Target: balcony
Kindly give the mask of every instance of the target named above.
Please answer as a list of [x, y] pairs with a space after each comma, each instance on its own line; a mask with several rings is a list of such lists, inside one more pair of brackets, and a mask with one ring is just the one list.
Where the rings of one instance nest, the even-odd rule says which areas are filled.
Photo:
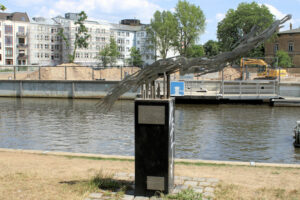
[[26, 37], [27, 35], [27, 33], [23, 32], [18, 32], [16, 33], [17, 37]]
[[18, 55], [18, 59], [27, 59], [28, 55], [26, 55], [23, 53], [22, 53]]
[[27, 44], [21, 43], [19, 44], [17, 44], [17, 48], [27, 48], [29, 46]]

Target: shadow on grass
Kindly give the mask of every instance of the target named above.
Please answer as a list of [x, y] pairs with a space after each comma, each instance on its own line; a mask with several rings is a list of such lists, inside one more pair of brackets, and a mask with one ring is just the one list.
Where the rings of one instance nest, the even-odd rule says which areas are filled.
[[133, 190], [134, 190], [133, 186], [134, 182], [129, 180], [120, 180], [112, 178], [114, 176], [110, 174], [106, 174], [101, 171], [89, 180], [78, 180], [62, 181], [58, 183], [63, 184], [70, 186], [76, 190], [83, 192], [95, 192], [101, 190], [105, 193], [106, 192], [116, 192], [126, 194], [133, 194]]

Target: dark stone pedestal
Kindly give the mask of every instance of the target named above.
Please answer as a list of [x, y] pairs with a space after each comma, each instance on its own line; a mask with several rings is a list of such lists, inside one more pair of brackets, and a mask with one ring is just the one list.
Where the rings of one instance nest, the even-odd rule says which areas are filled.
[[135, 196], [152, 196], [157, 190], [166, 194], [172, 191], [174, 183], [174, 154], [175, 150], [174, 141], [175, 137], [174, 128], [174, 100], [172, 99], [160, 100], [150, 99], [136, 99], [135, 102]]

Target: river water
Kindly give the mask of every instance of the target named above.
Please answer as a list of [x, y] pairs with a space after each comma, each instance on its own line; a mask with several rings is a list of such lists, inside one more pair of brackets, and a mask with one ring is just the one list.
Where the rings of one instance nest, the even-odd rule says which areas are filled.
[[[134, 155], [134, 110], [133, 101], [118, 101], [114, 106], [111, 112], [104, 114], [95, 109], [96, 100], [39, 99], [28, 99], [0, 98], [0, 148], [27, 149], [105, 154], [122, 155]], [[231, 105], [176, 105], [175, 127], [176, 139], [176, 158], [218, 160], [243, 161], [289, 163], [300, 163], [300, 149], [293, 148], [293, 129], [300, 118], [300, 108], [278, 107], [270, 107], [266, 105]]]

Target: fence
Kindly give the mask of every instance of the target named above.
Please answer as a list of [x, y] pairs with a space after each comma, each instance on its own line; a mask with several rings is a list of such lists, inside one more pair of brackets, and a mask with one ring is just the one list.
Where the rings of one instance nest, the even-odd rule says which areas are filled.
[[141, 69], [137, 67], [111, 67], [107, 68], [90, 66], [82, 66], [74, 64], [75, 65], [66, 64], [68, 65], [61, 65], [53, 67], [49, 66], [35, 66], [37, 65], [29, 66], [0, 66], [0, 80], [102, 80], [117, 81], [121, 80], [128, 75], [132, 74]]

